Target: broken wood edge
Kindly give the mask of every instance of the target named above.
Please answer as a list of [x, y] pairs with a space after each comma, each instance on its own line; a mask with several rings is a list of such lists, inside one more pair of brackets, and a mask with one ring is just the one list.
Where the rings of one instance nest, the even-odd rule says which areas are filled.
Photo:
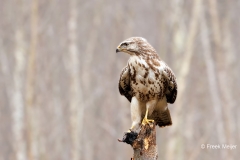
[[133, 158], [130, 159], [133, 160], [157, 160], [158, 157], [156, 139], [156, 127], [155, 123], [149, 123], [151, 124], [142, 125], [141, 124], [139, 133], [133, 131], [125, 133], [122, 140], [117, 140], [120, 142], [124, 142], [128, 144], [130, 144], [133, 149], [134, 153], [133, 154]]

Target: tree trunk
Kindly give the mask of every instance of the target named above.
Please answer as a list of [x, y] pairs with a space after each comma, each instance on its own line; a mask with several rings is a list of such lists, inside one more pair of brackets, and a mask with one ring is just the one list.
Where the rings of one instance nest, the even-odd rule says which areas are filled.
[[27, 130], [26, 128], [27, 136], [27, 149], [28, 159], [31, 160], [35, 160], [39, 158], [38, 137], [39, 132], [38, 123], [39, 118], [36, 118], [37, 114], [36, 103], [35, 99], [36, 93], [35, 89], [36, 81], [36, 57], [38, 41], [38, 30], [39, 25], [38, 21], [39, 17], [38, 4], [38, 0], [33, 0], [31, 3], [31, 16], [30, 23], [31, 21], [30, 40], [30, 47], [27, 64], [27, 68], [26, 87], [26, 118], [27, 126], [26, 124]]
[[155, 124], [153, 123], [149, 124], [140, 126], [140, 130], [139, 133], [133, 132], [133, 131], [125, 133], [122, 140], [118, 140], [121, 142], [124, 142], [131, 145], [133, 149], [134, 152], [132, 160], [157, 160], [158, 157], [156, 139], [156, 133]]
[[68, 23], [68, 27], [69, 49], [69, 68], [70, 78], [71, 80], [69, 93], [70, 97], [70, 115], [71, 137], [71, 158], [72, 160], [76, 160], [81, 159], [81, 152], [82, 154], [81, 147], [82, 149], [81, 142], [82, 132], [83, 118], [83, 114], [84, 110], [82, 102], [81, 81], [81, 76], [80, 72], [81, 68], [81, 61], [79, 57], [79, 52], [77, 44], [78, 39], [77, 38], [77, 22], [78, 16], [77, 5], [77, 1], [75, 0], [71, 0], [70, 3], [70, 15]]

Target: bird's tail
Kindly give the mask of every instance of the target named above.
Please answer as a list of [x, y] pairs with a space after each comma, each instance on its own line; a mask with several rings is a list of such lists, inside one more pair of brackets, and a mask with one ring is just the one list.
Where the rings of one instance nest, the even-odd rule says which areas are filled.
[[156, 125], [160, 126], [158, 127], [163, 127], [167, 126], [172, 125], [172, 122], [170, 113], [168, 109], [168, 107], [165, 111], [159, 110], [154, 111], [150, 117], [150, 119], [154, 119], [156, 123]]

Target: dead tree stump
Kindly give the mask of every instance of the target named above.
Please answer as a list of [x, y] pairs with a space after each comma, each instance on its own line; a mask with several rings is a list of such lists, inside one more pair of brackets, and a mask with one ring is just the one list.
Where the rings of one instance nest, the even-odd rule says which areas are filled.
[[118, 140], [121, 142], [124, 142], [131, 145], [133, 149], [134, 152], [132, 160], [157, 160], [158, 156], [157, 150], [156, 139], [156, 131], [154, 122], [149, 124], [143, 125], [140, 126], [140, 130], [139, 133], [133, 131], [125, 133], [122, 140]]

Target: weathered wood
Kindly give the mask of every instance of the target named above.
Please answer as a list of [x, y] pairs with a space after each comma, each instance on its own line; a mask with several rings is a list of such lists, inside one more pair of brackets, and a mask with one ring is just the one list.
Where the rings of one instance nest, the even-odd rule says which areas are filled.
[[158, 157], [156, 139], [156, 130], [154, 122], [149, 124], [143, 125], [140, 126], [140, 130], [139, 133], [133, 132], [133, 131], [125, 133], [122, 140], [118, 140], [121, 142], [124, 142], [131, 145], [133, 149], [134, 152], [132, 160], [157, 160]]

